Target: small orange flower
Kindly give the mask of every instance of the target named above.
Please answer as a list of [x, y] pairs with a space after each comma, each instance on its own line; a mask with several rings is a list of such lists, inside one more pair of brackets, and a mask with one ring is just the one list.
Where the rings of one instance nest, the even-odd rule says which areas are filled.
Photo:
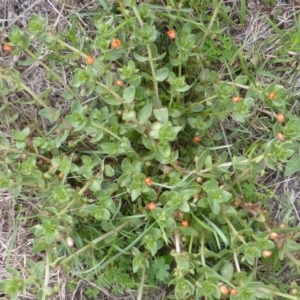
[[145, 182], [147, 186], [152, 186], [153, 182], [151, 178], [150, 177], [146, 177], [148, 178], [145, 178]]
[[274, 100], [276, 98], [276, 94], [274, 92], [270, 92], [272, 93], [269, 93], [268, 97], [269, 95], [269, 99]]
[[276, 117], [278, 122], [281, 123], [283, 123], [285, 118], [283, 113], [278, 113]]
[[239, 207], [241, 203], [240, 201], [236, 200], [233, 202], [233, 204], [235, 207]]
[[181, 222], [183, 227], [188, 227], [189, 226], [189, 222], [186, 220], [182, 220], [182, 222]]
[[113, 39], [111, 43], [111, 47], [112, 49], [116, 49], [116, 48], [120, 47], [121, 43], [120, 39], [116, 38], [114, 39]]
[[231, 289], [230, 291], [230, 295], [236, 295], [238, 291], [236, 290], [238, 289], [233, 288], [235, 289]]
[[268, 258], [272, 256], [273, 252], [272, 254], [272, 251], [268, 250], [264, 250], [262, 253], [262, 255], [264, 258]]
[[170, 30], [167, 31], [167, 34], [170, 39], [175, 39], [177, 34], [175, 30], [170, 29]]
[[241, 101], [243, 98], [239, 96], [237, 96], [233, 98], [232, 101], [233, 103], [237, 103]]
[[156, 204], [153, 202], [149, 202], [147, 206], [148, 210], [152, 211], [153, 210], [156, 208]]
[[228, 295], [229, 294], [229, 290], [227, 286], [223, 285], [221, 286], [220, 287], [220, 292], [225, 295]]
[[122, 86], [123, 85], [123, 81], [121, 80], [116, 80], [114, 84], [117, 86]]
[[195, 136], [193, 139], [193, 140], [195, 143], [199, 143], [201, 140], [202, 139], [198, 136]]
[[86, 58], [86, 61], [88, 65], [93, 65], [94, 63], [94, 58], [90, 55], [89, 54]]
[[277, 136], [278, 139], [283, 142], [285, 139], [284, 135], [282, 133], [278, 133]]
[[12, 46], [8, 44], [4, 44], [3, 46], [3, 50], [7, 52], [11, 52], [13, 50], [13, 46]]
[[269, 235], [269, 238], [273, 240], [278, 238], [279, 236], [279, 234], [275, 232], [271, 232]]

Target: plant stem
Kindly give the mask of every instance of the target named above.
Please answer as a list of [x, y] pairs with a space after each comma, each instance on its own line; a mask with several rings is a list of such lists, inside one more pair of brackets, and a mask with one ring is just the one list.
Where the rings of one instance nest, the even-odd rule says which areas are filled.
[[124, 99], [110, 88], [104, 84], [98, 81], [95, 82], [95, 83], [105, 89], [119, 101], [120, 101], [120, 104], [124, 104], [125, 100], [124, 102]]
[[205, 230], [203, 230], [201, 236], [201, 249], [200, 247], [201, 251], [200, 249], [201, 253], [201, 256], [202, 266], [206, 266], [204, 251], [205, 237]]
[[300, 299], [296, 296], [290, 295], [275, 291], [271, 290], [261, 287], [259, 287], [258, 290], [267, 294], [271, 295], [275, 295], [283, 297], [287, 299], [298, 300]]
[[45, 300], [47, 297], [46, 289], [48, 288], [49, 278], [49, 273], [50, 257], [50, 247], [48, 244], [46, 247], [46, 258], [45, 269], [44, 282], [42, 296], [42, 300]]
[[147, 47], [146, 45], [147, 49], [149, 58], [149, 62], [152, 74], [153, 80], [154, 89], [155, 93], [156, 101], [156, 108], [160, 108], [161, 106], [161, 102], [159, 97], [158, 86], [156, 78], [156, 74], [153, 61], [151, 48], [148, 44]]
[[238, 259], [236, 251], [233, 251], [234, 258], [235, 264], [237, 271], [237, 272], [241, 272], [240, 266], [238, 260]]
[[[158, 88], [158, 84], [156, 78], [156, 74], [154, 65], [153, 60], [152, 52], [151, 47], [150, 45], [146, 44], [147, 52], [148, 52], [149, 62], [153, 80], [153, 83], [156, 101], [155, 106], [155, 108], [160, 108], [161, 106], [161, 102], [159, 96]], [[133, 5], [132, 8], [140, 24], [141, 27], [144, 23], [140, 16], [138, 9], [137, 10], [136, 5]]]
[[206, 29], [204, 34], [202, 38], [199, 43], [198, 47], [202, 48], [203, 45], [207, 37], [211, 32], [211, 29], [217, 16], [221, 6], [223, 4], [223, 0], [220, 0], [220, 1], [216, 7], [214, 11], [213, 15], [211, 19], [207, 29]]
[[232, 231], [238, 238], [243, 244], [246, 244], [246, 242], [243, 237], [239, 235], [235, 228], [225, 214], [222, 214], [222, 215], [230, 228]]
[[59, 262], [62, 264], [64, 264], [66, 263], [75, 257], [79, 255], [85, 251], [93, 245], [94, 245], [110, 236], [116, 232], [120, 231], [122, 229], [128, 225], [129, 224], [128, 220], [117, 227], [115, 229], [108, 232], [95, 239], [90, 242], [85, 246], [80, 249], [68, 257]]
[[31, 95], [36, 102], [37, 102], [46, 109], [49, 109], [49, 107], [40, 99], [38, 95], [37, 95], [28, 87], [21, 81], [19, 81], [12, 77], [10, 77], [0, 74], [2, 78], [12, 81], [18, 85], [24, 90]]
[[[182, 75], [182, 64], [181, 62], [182, 56], [181, 52], [179, 55], [179, 59], [180, 63], [178, 67], [178, 77], [179, 79]], [[181, 94], [178, 92], [177, 95], [177, 103], [179, 106], [180, 98]]]
[[176, 253], [181, 253], [180, 244], [180, 236], [179, 232], [177, 228], [175, 228], [174, 236], [175, 240], [175, 245]]
[[143, 298], [142, 299], [143, 295], [143, 290], [145, 278], [145, 266], [142, 267], [142, 272], [141, 281], [138, 292], [137, 300], [142, 300]]

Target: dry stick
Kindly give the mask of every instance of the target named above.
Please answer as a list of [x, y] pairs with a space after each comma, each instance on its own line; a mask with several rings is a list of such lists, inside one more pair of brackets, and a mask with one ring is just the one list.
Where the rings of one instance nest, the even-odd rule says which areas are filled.
[[[286, 249], [284, 249], [284, 252], [289, 259], [297, 266], [300, 267], [300, 261], [299, 261]], [[257, 215], [257, 212], [256, 212], [249, 207], [248, 207], [243, 204], [239, 205], [245, 210], [250, 213], [250, 214], [254, 216]], [[282, 246], [278, 239], [274, 239], [275, 244], [278, 250], [279, 249], [282, 247]], [[270, 234], [272, 231], [272, 230], [266, 222], [262, 222], [265, 227]]]

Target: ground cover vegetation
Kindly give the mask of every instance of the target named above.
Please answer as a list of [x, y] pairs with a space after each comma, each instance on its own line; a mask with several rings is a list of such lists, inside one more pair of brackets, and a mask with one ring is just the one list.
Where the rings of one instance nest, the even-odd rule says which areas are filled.
[[[260, 15], [272, 34], [263, 38], [259, 49], [251, 46], [253, 36], [246, 38], [239, 44], [235, 38], [246, 25], [251, 9], [244, 0], [228, 2], [219, 0], [169, 1], [111, 1], [99, 0], [97, 8], [67, 15], [67, 26], [60, 27], [59, 22], [49, 22], [47, 15], [31, 14], [24, 27], [13, 24], [1, 42], [3, 56], [17, 58], [13, 67], [0, 66], [1, 131], [0, 142], [0, 187], [11, 195], [13, 220], [16, 228], [26, 225], [32, 256], [25, 257], [22, 267], [14, 267], [11, 259], [15, 235], [11, 238], [4, 263], [6, 275], [0, 284], [3, 299], [38, 299], [80, 299], [76, 292], [79, 282], [87, 283], [81, 293], [82, 299], [101, 299], [103, 290], [125, 299], [131, 292], [135, 299], [299, 299], [299, 220], [296, 203], [277, 193], [267, 182], [297, 177], [300, 166], [300, 123], [297, 92], [299, 39], [299, 14], [296, 8], [290, 19], [294, 25], [293, 30], [283, 29], [277, 1], [263, 1], [264, 13]], [[31, 68], [45, 72], [46, 84], [39, 90], [24, 76]], [[54, 274], [61, 274], [65, 281], [55, 280]], [[272, 47], [272, 58], [264, 55]], [[72, 294], [62, 295], [62, 289]]]

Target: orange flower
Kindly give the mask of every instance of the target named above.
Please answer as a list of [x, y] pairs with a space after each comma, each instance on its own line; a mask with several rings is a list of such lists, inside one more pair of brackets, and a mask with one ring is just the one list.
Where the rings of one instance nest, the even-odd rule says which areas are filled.
[[199, 143], [201, 140], [201, 138], [197, 136], [196, 135], [193, 139], [193, 140], [195, 143]]
[[277, 136], [278, 139], [283, 142], [285, 139], [284, 135], [282, 133], [278, 133]]
[[145, 178], [145, 182], [147, 186], [151, 186], [153, 183], [152, 179], [150, 177], [146, 177], [148, 178]]
[[120, 39], [116, 38], [114, 39], [113, 39], [111, 43], [111, 47], [112, 49], [116, 49], [116, 48], [120, 47], [121, 43]]
[[121, 80], [116, 80], [114, 84], [117, 86], [122, 86], [123, 85], [123, 81]]
[[275, 232], [271, 232], [269, 235], [269, 238], [273, 240], [278, 238], [279, 236], [279, 234]]
[[268, 95], [269, 97], [269, 99], [274, 100], [276, 98], [276, 94], [273, 92], [272, 92]]
[[90, 55], [89, 54], [86, 58], [86, 61], [88, 65], [93, 65], [94, 63], [94, 58]]
[[273, 252], [272, 254], [272, 251], [268, 250], [264, 250], [262, 253], [262, 255], [264, 258], [268, 258], [272, 256]]
[[231, 289], [230, 291], [230, 295], [236, 295], [238, 291], [236, 290], [238, 289]]
[[186, 220], [182, 220], [182, 222], [181, 222], [183, 227], [188, 227], [189, 226], [189, 222]]
[[13, 50], [13, 46], [12, 46], [8, 44], [4, 44], [3, 46], [3, 50], [7, 52], [11, 52]]
[[283, 114], [284, 113], [278, 113], [276, 117], [278, 122], [281, 123], [283, 123], [285, 118]]
[[229, 294], [229, 290], [227, 286], [223, 285], [221, 286], [220, 287], [220, 292], [225, 295], [228, 295]]
[[167, 31], [167, 34], [170, 39], [175, 39], [177, 34], [175, 30], [170, 29], [170, 30]]
[[149, 202], [147, 206], [148, 210], [152, 211], [153, 210], [156, 208], [156, 204], [153, 202]]
[[232, 101], [234, 103], [240, 102], [243, 98], [239, 96], [237, 96], [233, 98]]

